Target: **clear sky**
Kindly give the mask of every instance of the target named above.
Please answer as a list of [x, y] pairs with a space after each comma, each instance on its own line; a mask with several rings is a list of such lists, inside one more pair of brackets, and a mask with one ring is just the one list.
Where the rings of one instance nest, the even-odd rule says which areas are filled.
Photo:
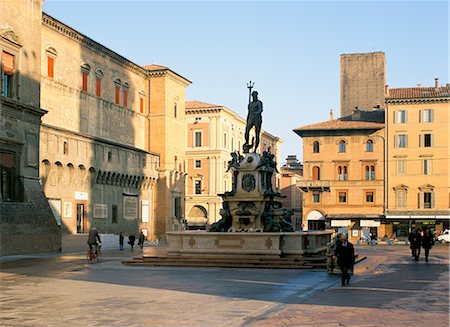
[[285, 142], [281, 147], [282, 164], [289, 153], [302, 157], [301, 140], [291, 129], [329, 119], [329, 110], [333, 109], [336, 119], [339, 115], [340, 93], [339, 65], [340, 54], [385, 51], [387, 64], [387, 83], [392, 87], [410, 87], [419, 83], [425, 86], [434, 85], [434, 78], [439, 77], [442, 84], [449, 83], [449, 6], [447, 1], [260, 1], [163, 1], [102, 1], [96, 2], [45, 0], [43, 11], [139, 65], [154, 64], [164, 65], [191, 80], [193, 84], [187, 88], [187, 99], [226, 106], [246, 118], [248, 95], [246, 84], [251, 78], [264, 104], [263, 129], [282, 138]]

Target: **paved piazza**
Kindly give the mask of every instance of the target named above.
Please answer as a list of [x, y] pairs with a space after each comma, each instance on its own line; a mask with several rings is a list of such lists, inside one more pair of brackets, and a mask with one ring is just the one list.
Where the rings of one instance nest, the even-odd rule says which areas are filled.
[[[409, 247], [401, 245], [356, 246], [359, 257], [368, 256], [355, 268], [355, 274], [349, 286], [341, 287], [339, 276], [332, 276], [321, 270], [294, 270], [214, 268], [133, 267], [122, 265], [119, 260], [130, 257], [130, 251], [105, 250], [104, 261], [98, 264], [86, 264], [84, 254], [78, 253], [20, 258], [2, 258], [0, 297], [0, 326], [355, 326], [449, 326], [449, 246], [437, 245], [432, 249], [430, 262], [412, 263]], [[153, 247], [144, 250], [148, 252], [162, 250]]]

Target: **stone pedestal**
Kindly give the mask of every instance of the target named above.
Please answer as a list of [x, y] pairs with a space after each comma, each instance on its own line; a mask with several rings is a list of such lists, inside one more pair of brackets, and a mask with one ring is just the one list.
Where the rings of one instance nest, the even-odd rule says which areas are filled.
[[301, 257], [309, 255], [313, 255], [324, 254], [327, 249], [327, 245], [331, 238], [331, 232], [325, 231], [303, 232], [281, 233], [211, 233], [203, 231], [186, 231], [182, 232], [167, 232], [168, 245], [168, 256], [210, 257], [247, 258], [266, 258]]

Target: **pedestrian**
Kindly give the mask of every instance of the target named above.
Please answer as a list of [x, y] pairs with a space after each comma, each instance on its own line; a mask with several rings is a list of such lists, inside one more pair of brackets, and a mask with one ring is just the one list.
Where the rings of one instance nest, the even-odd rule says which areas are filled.
[[123, 251], [124, 249], [124, 237], [123, 232], [120, 232], [119, 237], [119, 241], [120, 251]]
[[421, 242], [421, 237], [420, 232], [418, 229], [414, 228], [411, 232], [408, 237], [408, 241], [410, 242], [410, 248], [412, 252], [412, 256], [415, 262], [419, 261], [420, 250]]
[[428, 229], [424, 229], [424, 234], [421, 241], [422, 243], [422, 247], [423, 247], [425, 252], [425, 256], [426, 262], [428, 262], [429, 252], [433, 245], [434, 245], [434, 241], [433, 236]]
[[144, 244], [145, 236], [142, 230], [141, 230], [138, 241], [138, 246], [139, 244], [141, 251], [143, 248]]
[[134, 236], [136, 235], [131, 234], [133, 235], [129, 235], [128, 239], [129, 237], [128, 245], [129, 243], [131, 247], [131, 251], [133, 251], [133, 249], [136, 237]]
[[337, 263], [340, 268], [342, 273], [342, 277], [341, 281], [343, 286], [349, 284], [350, 279], [350, 275], [353, 271], [354, 262], [355, 262], [354, 248], [352, 243], [348, 241], [346, 233], [341, 235], [341, 241], [337, 244], [335, 252], [335, 256], [337, 256]]

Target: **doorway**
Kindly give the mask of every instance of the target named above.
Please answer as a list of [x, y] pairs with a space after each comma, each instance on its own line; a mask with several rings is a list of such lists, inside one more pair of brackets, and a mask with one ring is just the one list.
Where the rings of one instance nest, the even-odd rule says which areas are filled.
[[86, 222], [85, 205], [78, 202], [76, 210], [77, 216], [77, 233], [85, 233], [86, 231]]

